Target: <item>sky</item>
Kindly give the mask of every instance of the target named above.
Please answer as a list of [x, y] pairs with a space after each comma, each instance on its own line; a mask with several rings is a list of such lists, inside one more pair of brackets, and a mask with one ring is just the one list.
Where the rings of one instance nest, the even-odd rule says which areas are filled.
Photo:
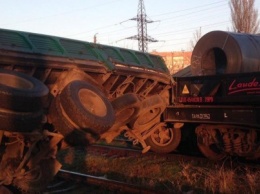
[[[0, 0], [1, 4], [0, 9], [0, 28], [31, 32], [35, 33], [51, 35], [90, 42], [93, 42], [95, 34], [97, 39], [97, 43], [131, 49], [138, 50], [138, 41], [133, 39], [126, 39], [138, 34], [137, 21], [132, 19], [137, 18], [139, 0], [53, 0], [49, 1], [37, 0]], [[219, 30], [228, 30], [232, 28], [229, 4], [229, 0], [148, 0], [144, 0], [146, 18], [152, 23], [147, 23], [147, 35], [158, 42], [148, 42], [148, 51], [168, 52], [183, 51], [187, 51], [191, 50], [191, 41], [194, 40], [194, 35], [196, 31], [201, 30], [202, 36], [210, 31]], [[255, 0], [255, 8], [260, 9], [260, 0]]]

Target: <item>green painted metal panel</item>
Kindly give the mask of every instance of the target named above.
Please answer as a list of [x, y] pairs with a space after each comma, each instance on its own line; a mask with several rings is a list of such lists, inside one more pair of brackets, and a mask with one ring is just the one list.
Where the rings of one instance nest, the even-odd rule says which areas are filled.
[[117, 63], [121, 63], [129, 66], [133, 66], [163, 72], [169, 74], [168, 68], [166, 66], [161, 56], [159, 56], [123, 48], [115, 47], [76, 40], [58, 37], [33, 33], [10, 30], [0, 29], [0, 49], [11, 50], [15, 50], [21, 52], [27, 52], [46, 55], [71, 58], [74, 59], [89, 60], [101, 62], [108, 68], [112, 71], [115, 67], [113, 62]]
[[142, 65], [148, 68], [154, 68], [154, 66], [145, 53], [136, 53], [138, 52], [135, 53], [139, 60], [141, 64]]
[[28, 39], [32, 42], [34, 46], [38, 51], [39, 53], [46, 54], [58, 55], [62, 55], [64, 54], [64, 50], [62, 48], [59, 44], [58, 41], [51, 37], [47, 36], [37, 35], [33, 34], [29, 34]]
[[106, 46], [102, 46], [101, 49], [102, 51], [106, 53], [106, 55], [114, 60], [124, 62], [124, 58], [123, 57], [120, 53], [119, 49], [118, 49], [111, 47]]
[[154, 66], [155, 64], [155, 69], [157, 69], [163, 71], [167, 73], [169, 73], [169, 71], [163, 59], [162, 58], [162, 57], [155, 55], [150, 55], [151, 61], [152, 59]]
[[65, 49], [68, 56], [83, 59], [87, 59], [98, 60], [98, 56], [93, 50], [91, 47], [91, 45], [83, 42], [76, 41], [65, 39], [60, 39], [60, 42], [64, 49]]
[[120, 51], [125, 60], [125, 62], [129, 62], [127, 63], [132, 64], [130, 63], [135, 64], [139, 66], [140, 63], [139, 62], [137, 58], [133, 52], [129, 50], [124, 49], [120, 49]]
[[32, 46], [24, 36], [17, 32], [14, 32], [5, 30], [1, 30], [0, 33], [0, 48], [6, 49], [17, 50], [23, 50], [28, 52], [28, 51], [32, 50]]

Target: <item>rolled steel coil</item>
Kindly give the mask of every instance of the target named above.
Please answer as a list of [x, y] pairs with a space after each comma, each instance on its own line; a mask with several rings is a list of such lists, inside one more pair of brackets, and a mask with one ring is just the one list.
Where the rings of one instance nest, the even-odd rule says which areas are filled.
[[237, 33], [221, 31], [213, 31], [204, 35], [197, 43], [194, 48], [191, 59], [191, 69], [192, 75], [206, 75], [227, 74], [234, 73], [255, 72], [260, 71], [260, 35], [247, 34], [243, 33]]

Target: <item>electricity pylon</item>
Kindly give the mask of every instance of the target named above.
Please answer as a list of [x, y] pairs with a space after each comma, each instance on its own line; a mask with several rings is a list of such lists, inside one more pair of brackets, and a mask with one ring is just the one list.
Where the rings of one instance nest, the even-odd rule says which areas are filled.
[[151, 37], [147, 35], [147, 23], [152, 23], [155, 21], [147, 20], [146, 17], [144, 2], [143, 0], [139, 0], [137, 17], [130, 19], [131, 20], [136, 20], [137, 22], [138, 33], [137, 35], [126, 38], [127, 39], [133, 39], [138, 40], [138, 47], [140, 51], [147, 52], [148, 50], [148, 42], [158, 42], [158, 41]]

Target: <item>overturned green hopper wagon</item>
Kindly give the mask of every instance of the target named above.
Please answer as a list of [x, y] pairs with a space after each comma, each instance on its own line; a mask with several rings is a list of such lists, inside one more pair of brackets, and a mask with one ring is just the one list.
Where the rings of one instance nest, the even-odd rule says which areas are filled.
[[[6, 185], [12, 184], [26, 191], [39, 191], [46, 187], [48, 182], [56, 173], [61, 166], [54, 156], [61, 142], [65, 142], [72, 146], [76, 145], [85, 146], [100, 139], [105, 139], [108, 143], [124, 131], [126, 136], [136, 144], [141, 143], [146, 153], [150, 148], [141, 134], [160, 122], [161, 115], [169, 101], [170, 90], [172, 83], [172, 78], [162, 58], [158, 56], [132, 50], [58, 37], [19, 31], [0, 29], [0, 118], [2, 122], [0, 129], [2, 133], [1, 146], [11, 142], [13, 146], [6, 146], [0, 165], [0, 178]], [[45, 170], [38, 168], [39, 173], [35, 175], [36, 166], [46, 165]], [[6, 178], [5, 174], [13, 174]], [[29, 176], [35, 176], [33, 180]], [[20, 142], [24, 142], [22, 146]]]

